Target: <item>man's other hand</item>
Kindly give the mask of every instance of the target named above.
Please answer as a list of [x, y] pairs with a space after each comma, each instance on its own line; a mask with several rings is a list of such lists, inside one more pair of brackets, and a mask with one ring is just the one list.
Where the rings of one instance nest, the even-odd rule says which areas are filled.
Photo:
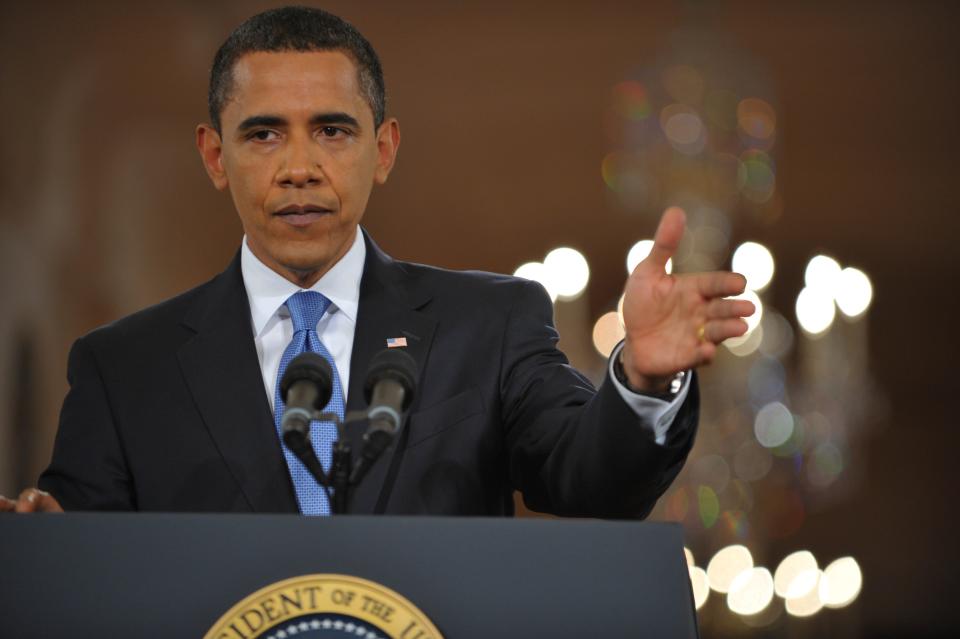
[[638, 265], [628, 279], [625, 288], [623, 311], [625, 330], [625, 345], [622, 353], [624, 371], [633, 389], [650, 392], [664, 392], [676, 373], [710, 363], [715, 356], [717, 345], [726, 339], [744, 334], [748, 327], [743, 317], [754, 314], [754, 304], [745, 300], [725, 299], [744, 292], [746, 281], [742, 275], [729, 272], [717, 272], [671, 275], [666, 272], [666, 264], [676, 251], [686, 227], [685, 213], [677, 207], [671, 207], [664, 212], [655, 235], [653, 248], [647, 258]]
[[48, 493], [35, 488], [27, 488], [20, 493], [19, 497], [15, 501], [0, 495], [0, 512], [15, 512], [19, 513], [40, 512], [63, 512], [63, 509], [54, 497]]

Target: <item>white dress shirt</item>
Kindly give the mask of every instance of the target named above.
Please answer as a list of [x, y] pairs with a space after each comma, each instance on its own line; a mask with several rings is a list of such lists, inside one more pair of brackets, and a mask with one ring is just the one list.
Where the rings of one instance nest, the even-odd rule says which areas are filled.
[[302, 289], [263, 264], [250, 250], [245, 236], [241, 247], [241, 270], [250, 306], [255, 345], [270, 406], [273, 411], [276, 387], [281, 357], [293, 337], [293, 324], [285, 303], [288, 298], [299, 291], [308, 290], [319, 292], [331, 301], [330, 306], [317, 325], [318, 336], [333, 357], [345, 400], [348, 396], [351, 358], [358, 310], [360, 285], [366, 256], [366, 248], [361, 232], [357, 230], [354, 242], [346, 254], [309, 289]]
[[[241, 270], [249, 302], [255, 344], [268, 401], [273, 411], [279, 365], [282, 355], [293, 336], [293, 326], [285, 302], [292, 295], [303, 290], [265, 265], [251, 252], [244, 236], [241, 251]], [[351, 358], [358, 310], [360, 285], [366, 256], [366, 248], [362, 233], [358, 229], [352, 247], [325, 275], [309, 289], [320, 293], [331, 300], [331, 305], [317, 325], [318, 336], [333, 357], [342, 387], [344, 399], [348, 396]], [[634, 393], [621, 384], [613, 374], [612, 364], [623, 344], [614, 350], [608, 365], [608, 373], [621, 396], [637, 415], [641, 427], [650, 430], [658, 444], [664, 444], [670, 427], [689, 389], [691, 374], [685, 375], [681, 388], [671, 401]]]

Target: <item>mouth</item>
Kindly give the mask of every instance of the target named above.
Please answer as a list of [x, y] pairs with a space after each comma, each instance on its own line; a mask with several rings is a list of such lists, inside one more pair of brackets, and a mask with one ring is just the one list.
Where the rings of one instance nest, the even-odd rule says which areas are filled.
[[274, 216], [293, 226], [301, 227], [308, 226], [313, 223], [328, 215], [332, 215], [334, 211], [325, 207], [308, 204], [301, 205], [293, 204], [284, 207], [274, 212]]

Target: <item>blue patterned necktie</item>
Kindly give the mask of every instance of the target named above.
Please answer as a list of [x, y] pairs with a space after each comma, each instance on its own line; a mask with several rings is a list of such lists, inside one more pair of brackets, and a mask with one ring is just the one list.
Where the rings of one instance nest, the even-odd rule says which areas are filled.
[[[274, 410], [277, 433], [282, 438], [280, 427], [281, 419], [285, 406], [281, 397], [280, 382], [288, 365], [298, 355], [307, 351], [318, 353], [330, 363], [334, 380], [332, 396], [324, 411], [334, 413], [343, 419], [345, 402], [338, 372], [333, 358], [319, 338], [316, 328], [318, 323], [332, 302], [321, 294], [313, 291], [301, 291], [291, 296], [285, 303], [289, 310], [294, 329], [293, 338], [282, 355], [276, 385]], [[301, 512], [306, 515], [331, 515], [330, 503], [326, 493], [296, 456], [286, 445], [281, 444], [293, 482]], [[336, 426], [331, 422], [312, 421], [310, 433], [313, 448], [325, 471], [329, 473], [332, 460], [332, 447], [337, 438]]]

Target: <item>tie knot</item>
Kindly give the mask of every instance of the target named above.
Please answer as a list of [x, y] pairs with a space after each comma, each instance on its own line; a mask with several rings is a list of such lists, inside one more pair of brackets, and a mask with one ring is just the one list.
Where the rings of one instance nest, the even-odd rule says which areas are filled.
[[332, 302], [323, 295], [314, 291], [301, 291], [289, 297], [285, 303], [289, 310], [295, 333], [305, 330], [316, 330], [317, 324]]

